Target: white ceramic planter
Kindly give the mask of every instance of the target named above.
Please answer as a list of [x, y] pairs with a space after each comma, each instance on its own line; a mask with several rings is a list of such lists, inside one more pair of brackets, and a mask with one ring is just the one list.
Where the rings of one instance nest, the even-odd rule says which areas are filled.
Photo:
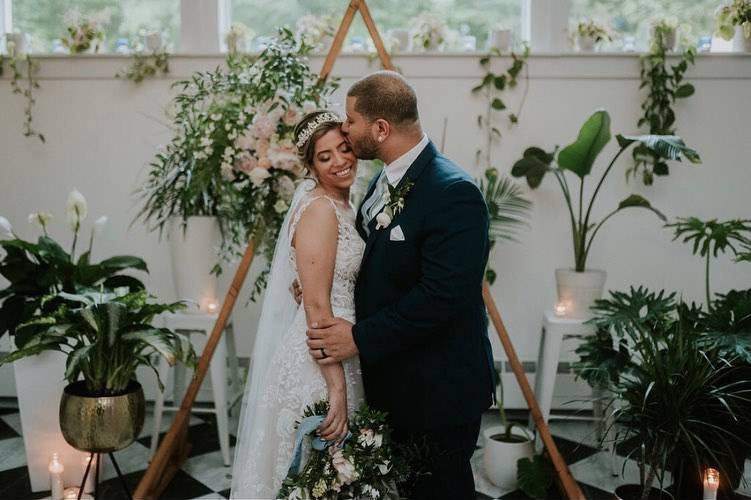
[[410, 34], [408, 30], [404, 29], [394, 29], [389, 31], [389, 37], [393, 42], [392, 51], [401, 53], [406, 52], [410, 50]]
[[582, 272], [577, 272], [572, 269], [555, 269], [555, 275], [557, 288], [558, 302], [564, 304], [566, 309], [565, 316], [574, 319], [589, 319], [592, 315], [590, 308], [596, 300], [602, 298], [606, 274], [605, 270], [589, 270]]
[[577, 40], [579, 51], [584, 52], [593, 52], [595, 48], [596, 42], [596, 38], [589, 36], [583, 36], [579, 35]]
[[38, 355], [17, 360], [13, 364], [24, 445], [32, 492], [50, 490], [50, 479], [48, 465], [51, 454], [56, 451], [64, 466], [63, 481], [66, 486], [79, 485], [83, 475], [82, 460], [84, 454], [70, 446], [65, 440], [59, 427], [59, 404], [63, 389], [68, 384], [64, 379], [66, 356], [58, 351], [46, 351]]
[[160, 32], [151, 32], [145, 35], [145, 45], [147, 49], [151, 52], [155, 52], [160, 51], [163, 45], [163, 41], [162, 36]]
[[178, 299], [191, 302], [185, 312], [200, 313], [209, 312], [209, 303], [218, 304], [217, 286], [218, 278], [210, 272], [218, 260], [218, 249], [220, 242], [219, 226], [215, 217], [207, 216], [188, 217], [185, 227], [180, 219], [175, 219], [171, 222], [168, 236], [172, 260], [172, 271]]
[[28, 47], [28, 36], [24, 33], [5, 33], [6, 41], [6, 45], [8, 53], [12, 55], [22, 55], [27, 53]]
[[732, 48], [733, 52], [751, 52], [751, 38], [746, 38], [744, 34], [742, 26], [735, 26], [735, 34], [732, 42]]
[[512, 435], [527, 438], [527, 441], [510, 443], [494, 440], [492, 436], [505, 433], [505, 426], [493, 426], [488, 428], [483, 432], [484, 442], [484, 448], [483, 463], [486, 476], [491, 483], [506, 490], [514, 490], [517, 486], [517, 461], [524, 457], [532, 459], [534, 452], [534, 444], [524, 432], [517, 428], [512, 429]]
[[488, 49], [496, 49], [502, 52], [510, 49], [511, 45], [512, 34], [511, 30], [505, 29], [499, 29], [497, 30], [490, 30], [488, 40]]

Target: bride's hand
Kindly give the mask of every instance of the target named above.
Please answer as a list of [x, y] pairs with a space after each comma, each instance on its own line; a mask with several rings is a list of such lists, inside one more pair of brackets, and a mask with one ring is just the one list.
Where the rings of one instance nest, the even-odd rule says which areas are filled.
[[329, 390], [329, 410], [326, 417], [319, 427], [318, 431], [321, 438], [327, 441], [339, 441], [346, 437], [348, 430], [347, 399], [345, 389]]

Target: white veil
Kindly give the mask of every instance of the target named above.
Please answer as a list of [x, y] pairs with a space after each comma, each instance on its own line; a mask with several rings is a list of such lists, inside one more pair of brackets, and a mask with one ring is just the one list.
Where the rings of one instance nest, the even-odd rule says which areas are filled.
[[285, 333], [292, 326], [298, 307], [289, 288], [296, 276], [290, 258], [291, 244], [289, 230], [292, 219], [301, 201], [316, 185], [312, 179], [305, 179], [297, 187], [279, 233], [272, 262], [266, 291], [251, 358], [249, 375], [242, 402], [232, 475], [232, 490], [236, 490], [248, 464], [251, 452], [251, 425], [257, 421], [257, 411], [261, 390], [267, 385], [266, 380], [269, 364]]

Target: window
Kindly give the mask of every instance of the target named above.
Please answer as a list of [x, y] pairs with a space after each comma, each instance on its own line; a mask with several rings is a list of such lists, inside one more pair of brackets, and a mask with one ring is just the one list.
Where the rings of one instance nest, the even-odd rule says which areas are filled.
[[[521, 28], [521, 0], [369, 0], [368, 4], [382, 37], [388, 41], [389, 30], [408, 29], [419, 14], [428, 13], [445, 21], [449, 30], [444, 49], [452, 51], [471, 50], [473, 45], [478, 50], [485, 50], [489, 28], [511, 29], [518, 42]], [[294, 29], [298, 21], [307, 15], [329, 18], [329, 23], [336, 30], [350, 0], [232, 0], [232, 20], [246, 25], [256, 37], [256, 44], [266, 36], [272, 35], [275, 27], [285, 25]], [[372, 50], [370, 38], [359, 14], [357, 14], [345, 42], [345, 50], [353, 50], [365, 43]]]
[[687, 43], [695, 46], [702, 37], [711, 37], [714, 31], [714, 12], [720, 2], [714, 0], [573, 0], [570, 18], [571, 33], [575, 33], [577, 23], [582, 20], [594, 20], [606, 27], [610, 31], [613, 41], [602, 46], [607, 50], [646, 50], [649, 44], [651, 25], [657, 20], [667, 18], [678, 22], [678, 39], [684, 38]]
[[35, 52], [51, 52], [60, 46], [59, 40], [65, 35], [65, 14], [76, 10], [83, 15], [89, 16], [105, 12], [109, 14], [109, 21], [104, 27], [105, 37], [104, 46], [99, 50], [105, 52], [113, 52], [118, 44], [127, 43], [132, 48], [141, 34], [148, 31], [161, 31], [168, 44], [176, 45], [178, 41], [180, 16], [179, 0], [11, 0], [11, 23], [13, 31], [28, 33], [31, 50]]

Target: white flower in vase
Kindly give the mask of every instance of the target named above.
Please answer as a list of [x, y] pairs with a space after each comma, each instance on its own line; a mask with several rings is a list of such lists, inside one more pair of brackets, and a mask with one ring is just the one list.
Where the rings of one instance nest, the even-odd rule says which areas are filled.
[[439, 18], [427, 12], [423, 12], [416, 17], [413, 24], [413, 36], [414, 46], [427, 51], [434, 51], [439, 49], [444, 43], [448, 35], [448, 28], [445, 22]]

